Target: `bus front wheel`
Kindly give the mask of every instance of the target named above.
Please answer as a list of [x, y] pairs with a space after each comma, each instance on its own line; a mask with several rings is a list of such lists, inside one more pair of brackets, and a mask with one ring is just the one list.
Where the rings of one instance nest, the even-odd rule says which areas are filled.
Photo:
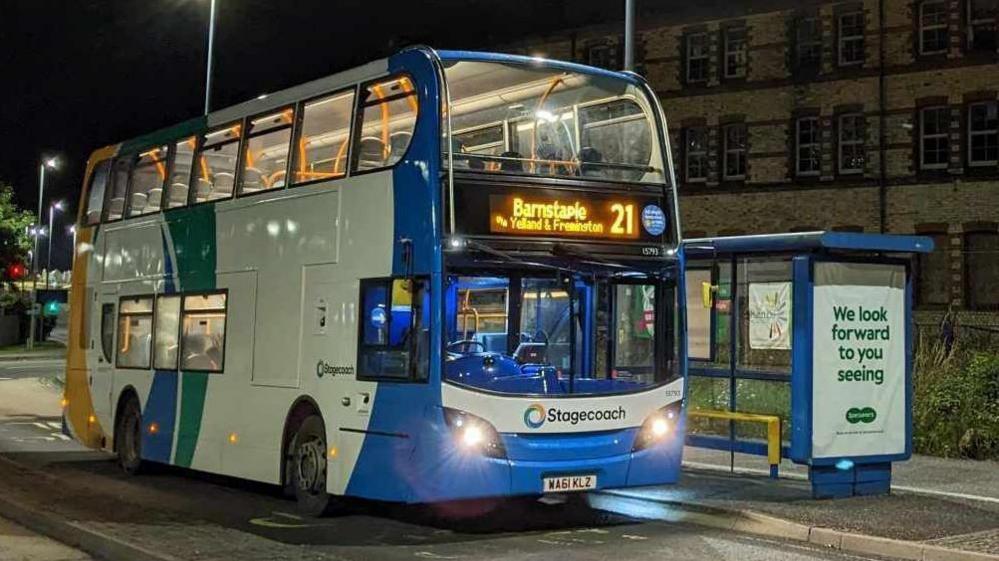
[[119, 415], [115, 432], [115, 448], [118, 458], [118, 463], [128, 475], [136, 475], [142, 470], [141, 445], [141, 414], [139, 405], [136, 399], [131, 398], [126, 401]]
[[318, 517], [325, 513], [331, 505], [332, 499], [327, 490], [327, 447], [324, 423], [319, 415], [311, 415], [303, 420], [290, 444], [291, 460], [290, 482], [295, 494], [299, 511], [308, 516]]

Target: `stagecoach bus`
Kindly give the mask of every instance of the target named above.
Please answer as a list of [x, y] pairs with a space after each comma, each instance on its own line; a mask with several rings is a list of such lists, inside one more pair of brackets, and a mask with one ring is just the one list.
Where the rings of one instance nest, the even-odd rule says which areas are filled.
[[415, 503], [486, 497], [525, 496], [675, 482], [681, 460], [685, 369], [683, 271], [676, 201], [665, 120], [655, 94], [639, 76], [537, 58], [412, 48], [390, 57], [93, 152], [81, 200], [73, 275], [71, 329], [64, 414], [68, 430], [83, 444], [115, 453], [128, 474], [154, 462], [286, 486], [306, 513], [319, 514], [340, 496]]

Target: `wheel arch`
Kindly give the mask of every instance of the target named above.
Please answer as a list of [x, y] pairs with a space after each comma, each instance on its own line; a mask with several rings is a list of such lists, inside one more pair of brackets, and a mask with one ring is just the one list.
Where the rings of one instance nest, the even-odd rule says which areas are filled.
[[138, 403], [141, 416], [141, 410], [142, 404], [137, 391], [132, 385], [127, 385], [122, 389], [116, 402], [112, 426], [111, 442], [112, 444], [112, 451], [117, 453], [117, 440], [116, 436], [121, 413], [125, 405], [130, 399], [134, 399]]
[[288, 447], [291, 440], [304, 420], [304, 419], [313, 414], [318, 415], [325, 423], [325, 418], [322, 413], [321, 409], [315, 400], [310, 395], [302, 395], [297, 398], [289, 408], [285, 418], [281, 441], [280, 456], [280, 480], [282, 485], [287, 484], [287, 471]]

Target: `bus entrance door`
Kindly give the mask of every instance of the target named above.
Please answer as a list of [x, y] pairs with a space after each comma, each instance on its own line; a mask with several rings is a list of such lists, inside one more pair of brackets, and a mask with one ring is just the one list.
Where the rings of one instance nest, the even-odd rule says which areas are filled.
[[103, 427], [112, 427], [114, 421], [111, 406], [111, 397], [113, 386], [113, 378], [118, 295], [117, 291], [100, 292], [93, 304], [95, 309], [88, 315], [91, 319], [90, 334], [90, 348], [98, 349], [96, 361], [92, 366], [88, 378], [95, 413]]

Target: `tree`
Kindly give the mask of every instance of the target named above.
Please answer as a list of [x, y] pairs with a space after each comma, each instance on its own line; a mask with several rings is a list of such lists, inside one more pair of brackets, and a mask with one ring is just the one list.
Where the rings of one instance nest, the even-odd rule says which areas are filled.
[[34, 219], [33, 213], [20, 209], [15, 205], [13, 188], [0, 180], [0, 266], [5, 273], [14, 265], [19, 263], [23, 264], [27, 262], [28, 253], [32, 246], [32, 240], [27, 231]]

